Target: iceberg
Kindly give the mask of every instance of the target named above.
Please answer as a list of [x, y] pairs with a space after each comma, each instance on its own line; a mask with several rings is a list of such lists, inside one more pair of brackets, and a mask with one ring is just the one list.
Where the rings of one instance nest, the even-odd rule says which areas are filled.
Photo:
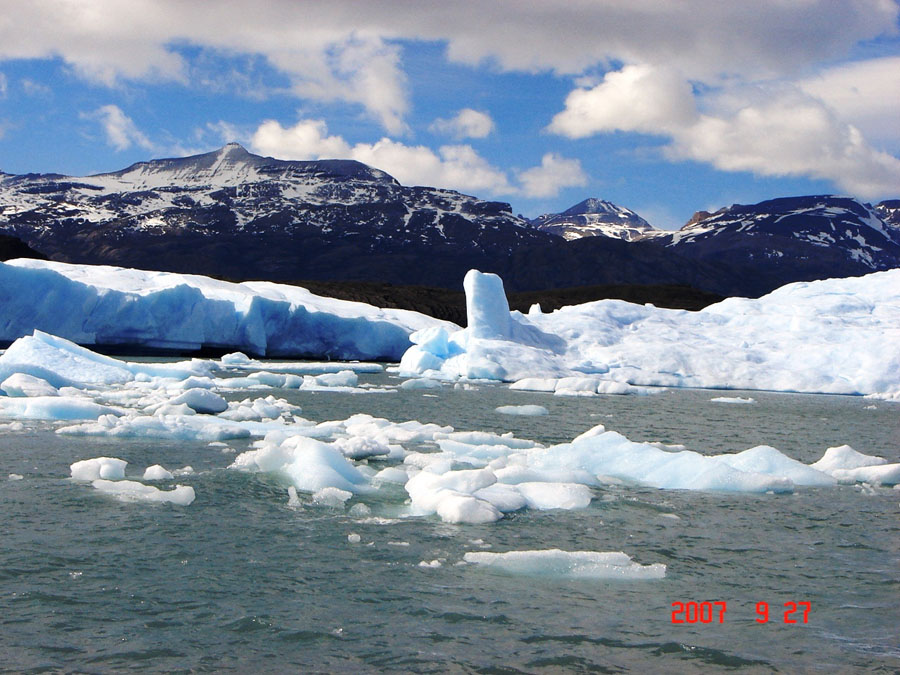
[[0, 324], [0, 341], [10, 342], [37, 329], [83, 345], [120, 345], [178, 351], [193, 351], [204, 347], [237, 350], [260, 356], [289, 355], [348, 360], [357, 359], [398, 360], [410, 345], [409, 334], [435, 325], [452, 331], [456, 326], [407, 310], [377, 308], [369, 305], [317, 296], [303, 288], [266, 282], [231, 283], [196, 275], [146, 271], [108, 266], [77, 265], [29, 259], [19, 259], [0, 263], [0, 307], [4, 316]]
[[[888, 401], [900, 399], [900, 268], [857, 277], [790, 284], [758, 299], [730, 298], [697, 312], [664, 309], [612, 299], [565, 307], [544, 315], [537, 307], [526, 315], [508, 310], [500, 277], [471, 270], [465, 278], [468, 324], [465, 329], [416, 335], [400, 363], [399, 374], [446, 380], [482, 378], [510, 382], [515, 389], [585, 396], [610, 393], [646, 393], [632, 386], [762, 390], [878, 396]], [[737, 399], [717, 398], [716, 402], [738, 403]]]

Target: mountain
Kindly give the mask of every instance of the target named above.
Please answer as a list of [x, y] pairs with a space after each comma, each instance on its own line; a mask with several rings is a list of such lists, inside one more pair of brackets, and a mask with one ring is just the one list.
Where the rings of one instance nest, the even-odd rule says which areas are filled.
[[572, 240], [594, 236], [604, 236], [629, 241], [633, 241], [656, 231], [648, 222], [631, 210], [600, 199], [589, 198], [558, 214], [545, 214], [529, 221], [533, 228]]
[[[485, 201], [449, 190], [403, 186], [386, 173], [350, 160], [285, 161], [253, 155], [237, 144], [229, 144], [217, 151], [186, 158], [145, 161], [116, 172], [76, 178], [52, 174], [0, 175], [0, 232], [14, 235], [55, 260], [82, 263], [100, 263], [239, 278], [286, 279], [370, 279], [412, 283], [459, 284], [458, 268], [485, 264], [527, 244], [545, 244], [555, 237], [534, 230], [512, 214], [508, 204]], [[442, 254], [430, 260], [427, 254], [439, 250]]]
[[[472, 268], [501, 273], [510, 291], [604, 284], [703, 284], [712, 291], [735, 290], [719, 280], [724, 270], [688, 262], [660, 248], [600, 236], [572, 242], [532, 227], [524, 219], [513, 216], [508, 204], [482, 200], [449, 190], [403, 186], [386, 173], [352, 160], [286, 161], [253, 155], [235, 143], [214, 152], [184, 158], [143, 161], [120, 171], [78, 178], [54, 174], [0, 175], [0, 232], [16, 236], [53, 260], [203, 274], [236, 280], [255, 279], [278, 281], [359, 281], [458, 288], [465, 273]], [[584, 208], [601, 211], [599, 201]]]
[[700, 212], [679, 231], [657, 234], [652, 240], [685, 257], [700, 262], [714, 261], [733, 267], [734, 273], [745, 277], [744, 289], [750, 294], [759, 295], [791, 281], [854, 276], [900, 266], [900, 228], [889, 225], [878, 214], [890, 212], [890, 207], [883, 207], [880, 212], [871, 206], [846, 197], [826, 196], [805, 196], [773, 199], [751, 205], [736, 204], [713, 213]]
[[875, 211], [882, 220], [889, 225], [900, 230], [900, 200], [887, 200], [881, 202], [875, 206]]
[[190, 157], [140, 162], [120, 171], [83, 177], [50, 174], [0, 175], [0, 235], [12, 236], [54, 261], [115, 265], [152, 270], [194, 273], [234, 280], [369, 282], [457, 289], [471, 267], [500, 274], [510, 292], [608, 285], [680, 285], [723, 295], [760, 295], [791, 281], [856, 275], [900, 265], [900, 227], [896, 226], [897, 202], [884, 202], [874, 208], [851, 199], [825, 196], [777, 199], [750, 206], [735, 205], [712, 214], [702, 212], [679, 232], [656, 231], [632, 211], [592, 198], [561, 213], [529, 221], [513, 215], [509, 205], [438, 188], [402, 186], [387, 173], [351, 160], [287, 161], [254, 155], [233, 142], [216, 151]]

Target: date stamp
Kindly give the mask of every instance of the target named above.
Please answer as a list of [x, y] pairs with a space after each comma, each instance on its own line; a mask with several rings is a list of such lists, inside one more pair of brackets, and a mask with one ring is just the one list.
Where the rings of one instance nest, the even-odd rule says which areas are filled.
[[[671, 622], [675, 624], [700, 624], [724, 623], [728, 604], [724, 601], [683, 602], [677, 601], [672, 603]], [[783, 604], [782, 623], [789, 624], [808, 623], [811, 607], [811, 602], [798, 602], [790, 601]], [[760, 624], [768, 623], [770, 619], [770, 607], [768, 602], [756, 602], [755, 608], [756, 616], [755, 621]], [[778, 611], [772, 615], [773, 622], [777, 618]]]

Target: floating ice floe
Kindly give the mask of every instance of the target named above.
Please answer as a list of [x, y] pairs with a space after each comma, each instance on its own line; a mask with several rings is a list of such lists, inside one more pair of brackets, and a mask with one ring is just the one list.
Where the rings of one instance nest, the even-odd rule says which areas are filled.
[[179, 485], [170, 490], [164, 490], [135, 481], [127, 480], [109, 480], [99, 479], [92, 482], [92, 486], [100, 492], [113, 496], [123, 501], [140, 501], [162, 503], [171, 503], [184, 506], [190, 505], [195, 499], [195, 493], [192, 487]]
[[534, 576], [546, 576], [564, 578], [618, 580], [644, 580], [661, 579], [665, 577], [666, 565], [659, 563], [644, 565], [635, 562], [623, 552], [566, 551], [556, 549], [543, 550], [511, 551], [505, 553], [485, 552], [467, 552], [464, 556], [464, 562], [487, 567], [511, 574]]
[[548, 415], [549, 411], [544, 406], [524, 404], [526, 405], [514, 405], [500, 406], [495, 409], [495, 412], [508, 415], [529, 416], [539, 416]]
[[715, 397], [710, 399], [711, 402], [720, 403], [741, 405], [742, 404], [755, 404], [756, 400], [751, 397]]
[[411, 335], [412, 345], [402, 357], [398, 373], [442, 379], [479, 378], [513, 382], [512, 388], [568, 395], [591, 395], [595, 393], [640, 393], [627, 388], [633, 385], [786, 391], [841, 394], [875, 394], [887, 400], [900, 399], [900, 270], [889, 270], [860, 277], [789, 284], [759, 299], [731, 298], [697, 312], [663, 309], [616, 300], [605, 300], [562, 308], [546, 315], [536, 309], [527, 315], [509, 311], [500, 277], [471, 270], [464, 281], [469, 327], [454, 332], [436, 325]]
[[860, 453], [847, 444], [839, 447], [828, 448], [822, 458], [812, 465], [813, 468], [828, 474], [841, 483], [868, 483], [878, 485], [895, 485], [900, 484], [900, 463], [894, 463], [890, 464], [883, 458]]
[[[128, 345], [185, 351], [208, 347], [231, 348], [264, 356], [301, 355], [335, 359], [398, 359], [409, 345], [408, 334], [432, 325], [454, 326], [408, 310], [382, 309], [361, 303], [320, 297], [300, 287], [264, 282], [230, 283], [196, 275], [147, 271], [99, 265], [77, 265], [29, 259], [0, 262], [0, 302], [4, 315], [0, 340], [11, 341], [37, 328], [85, 345]], [[242, 365], [238, 357], [233, 357], [234, 365]]]
[[[118, 458], [98, 457], [74, 462], [70, 467], [70, 473], [73, 480], [80, 481], [90, 481], [92, 486], [100, 492], [113, 496], [123, 501], [141, 501], [161, 503], [170, 503], [187, 506], [195, 500], [195, 493], [192, 487], [179, 485], [170, 490], [163, 490], [132, 480], [125, 480], [125, 469], [127, 462]], [[154, 465], [145, 469], [144, 480], [170, 480], [175, 476], [159, 465]]]
[[70, 465], [71, 476], [74, 480], [85, 481], [90, 481], [98, 479], [107, 479], [111, 480], [124, 479], [124, 473], [127, 462], [118, 458], [102, 457], [98, 457], [85, 460], [78, 461]]

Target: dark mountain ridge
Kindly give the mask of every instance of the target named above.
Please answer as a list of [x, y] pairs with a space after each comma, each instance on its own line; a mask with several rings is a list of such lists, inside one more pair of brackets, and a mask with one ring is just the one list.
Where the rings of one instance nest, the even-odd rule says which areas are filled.
[[289, 161], [256, 156], [235, 143], [219, 150], [190, 157], [139, 162], [119, 171], [78, 178], [52, 174], [0, 175], [0, 233], [16, 237], [53, 260], [195, 273], [234, 279], [346, 281], [457, 288], [469, 268], [498, 272], [511, 292], [615, 284], [681, 284], [723, 295], [759, 295], [794, 280], [854, 275], [900, 265], [900, 230], [880, 219], [898, 213], [887, 201], [875, 209], [845, 197], [807, 197], [772, 200], [751, 206], [737, 205], [703, 216], [676, 232], [657, 231], [631, 211], [597, 199], [586, 200], [558, 216], [592, 227], [596, 218], [637, 218], [642, 223], [636, 236], [582, 236], [569, 241], [513, 214], [507, 203], [481, 200], [452, 190], [402, 185], [385, 172], [351, 160]]

